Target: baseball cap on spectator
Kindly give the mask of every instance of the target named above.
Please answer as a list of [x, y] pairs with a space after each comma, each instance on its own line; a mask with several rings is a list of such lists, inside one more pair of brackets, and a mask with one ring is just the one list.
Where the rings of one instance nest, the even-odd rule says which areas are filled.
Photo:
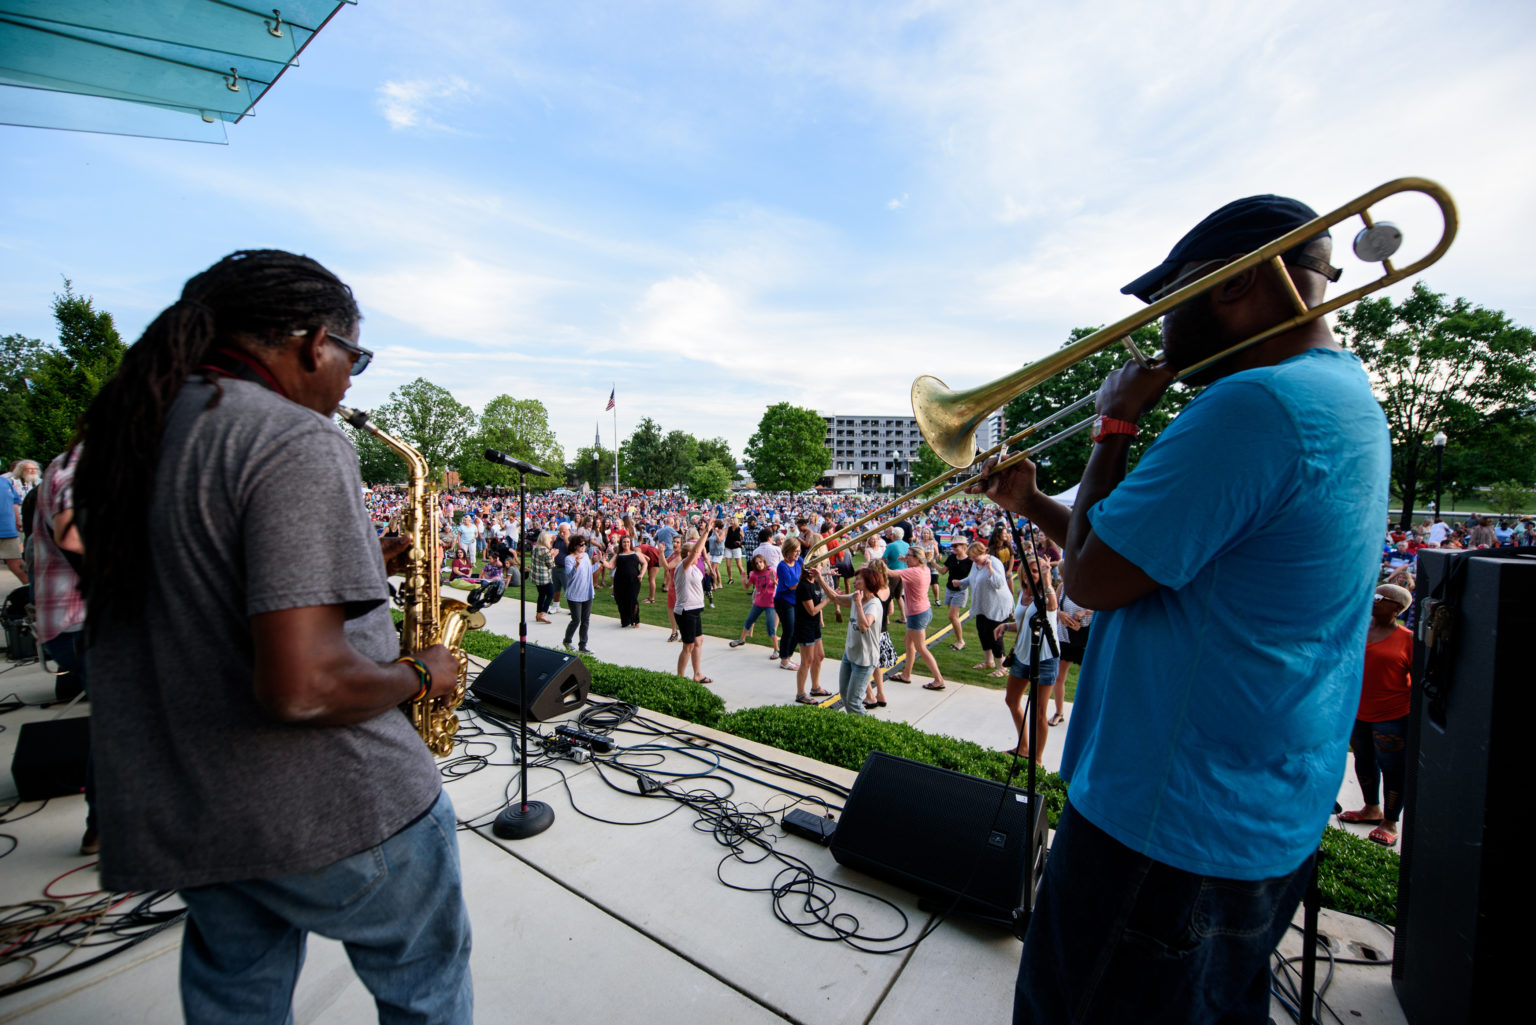
[[[1175, 277], [1181, 267], [1190, 262], [1221, 259], [1250, 252], [1313, 220], [1318, 216], [1312, 208], [1294, 199], [1267, 194], [1236, 200], [1211, 213], [1179, 240], [1162, 263], [1124, 286], [1121, 291], [1149, 303], [1153, 294]], [[1283, 254], [1284, 261], [1316, 271], [1335, 282], [1342, 272], [1324, 262], [1304, 255], [1300, 251], [1311, 241], [1331, 234], [1326, 229]]]

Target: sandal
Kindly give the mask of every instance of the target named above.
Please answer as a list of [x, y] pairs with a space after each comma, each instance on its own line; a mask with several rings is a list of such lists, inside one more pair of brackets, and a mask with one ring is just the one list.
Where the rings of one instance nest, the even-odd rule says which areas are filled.
[[924, 689], [935, 691], [941, 691], [946, 689], [946, 685], [941, 682], [932, 682], [922, 685]]
[[1368, 834], [1367, 839], [1385, 847], [1390, 847], [1395, 846], [1398, 840], [1398, 836], [1388, 831], [1381, 827], [1377, 827]]
[[950, 649], [956, 651], [961, 651], [965, 650], [966, 646], [964, 643], [959, 644], [955, 644], [951, 643], [949, 646]]
[[1000, 667], [995, 670], [987, 674], [991, 678], [1001, 678], [1009, 675], [1008, 668]]
[[731, 640], [728, 646], [731, 648], [735, 648], [743, 645], [747, 642], [739, 640]]
[[830, 697], [831, 693], [825, 690], [816, 690], [814, 689], [809, 692], [812, 697]]
[[677, 631], [673, 631], [666, 640], [669, 642], [673, 642], [679, 639], [680, 635]]
[[1373, 818], [1364, 818], [1359, 811], [1348, 810], [1338, 813], [1337, 818], [1342, 822], [1350, 823], [1379, 825], [1383, 820], [1381, 816]]
[[866, 708], [882, 708], [887, 706], [887, 701], [877, 701], [871, 702], [867, 701], [864, 703]]
[[883, 679], [888, 682], [897, 682], [908, 683], [912, 682], [909, 676], [893, 674], [886, 674]]
[[1064, 716], [1060, 713], [1055, 713], [1048, 721], [1048, 725], [1053, 727], [1060, 725], [1064, 722]]
[[703, 677], [695, 678], [694, 682], [701, 684], [712, 684], [714, 681], [710, 678], [704, 675]]
[[795, 701], [800, 704], [815, 705], [819, 704], [816, 700], [808, 695], [803, 694], [799, 694], [795, 696]]
[[982, 663], [971, 666], [972, 670], [990, 670], [996, 667], [985, 663]]
[[783, 665], [781, 662], [780, 668], [789, 671], [798, 671], [799, 667], [799, 663], [794, 663], [787, 665]]

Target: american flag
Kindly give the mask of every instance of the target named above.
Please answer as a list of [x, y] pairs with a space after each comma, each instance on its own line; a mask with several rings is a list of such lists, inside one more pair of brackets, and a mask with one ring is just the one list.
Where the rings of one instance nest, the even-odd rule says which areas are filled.
[[611, 389], [610, 397], [604, 411], [609, 411], [615, 409], [615, 400], [616, 386], [612, 391]]

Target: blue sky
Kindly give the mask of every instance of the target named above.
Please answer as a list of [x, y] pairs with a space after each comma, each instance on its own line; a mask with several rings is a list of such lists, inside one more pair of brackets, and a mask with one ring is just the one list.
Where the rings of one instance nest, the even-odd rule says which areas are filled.
[[[950, 3], [448, 4], [368, 0], [343, 9], [223, 147], [0, 126], [0, 332], [53, 337], [48, 300], [67, 276], [135, 337], [192, 274], [233, 249], [270, 246], [310, 253], [352, 283], [366, 314], [362, 341], [379, 354], [347, 400], [367, 408], [418, 375], [445, 386], [477, 410], [497, 393], [542, 399], [568, 456], [589, 440], [616, 381], [621, 438], [641, 416], [743, 448], [765, 406], [784, 399], [829, 412], [904, 413], [912, 377], [933, 372], [955, 386], [982, 383], [1057, 347], [1072, 327], [1113, 321], [1138, 307], [1117, 288], [1161, 259], [1177, 236], [1216, 206], [1244, 194], [1280, 191], [1325, 211], [1390, 178], [1413, 174], [1440, 180], [1459, 201], [1459, 241], [1424, 281], [1536, 325], [1526, 242], [1535, 235], [1536, 6], [1529, 3]], [[1421, 200], [1377, 211], [1406, 227], [1405, 253], [1424, 251], [1438, 236], [1438, 219]], [[1344, 255], [1345, 284], [1363, 282], [1370, 270]]]

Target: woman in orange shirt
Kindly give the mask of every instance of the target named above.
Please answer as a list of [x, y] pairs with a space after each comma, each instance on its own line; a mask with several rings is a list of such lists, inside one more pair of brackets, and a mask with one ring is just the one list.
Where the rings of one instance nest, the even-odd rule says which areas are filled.
[[[1385, 583], [1376, 589], [1366, 648], [1362, 694], [1351, 739], [1357, 777], [1366, 805], [1357, 811], [1343, 811], [1338, 816], [1341, 822], [1378, 823], [1367, 838], [1386, 847], [1397, 843], [1404, 784], [1406, 731], [1409, 713], [1413, 640], [1411, 631], [1396, 622], [1396, 617], [1409, 607], [1413, 596], [1403, 587]], [[1386, 793], [1383, 805], [1380, 789], [1384, 780]]]

